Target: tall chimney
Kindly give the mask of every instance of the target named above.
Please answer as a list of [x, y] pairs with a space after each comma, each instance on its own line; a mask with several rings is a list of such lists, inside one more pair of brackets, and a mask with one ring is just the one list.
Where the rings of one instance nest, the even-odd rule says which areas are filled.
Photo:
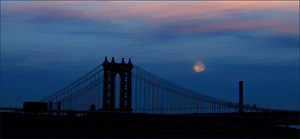
[[239, 113], [243, 113], [243, 81], [239, 81]]

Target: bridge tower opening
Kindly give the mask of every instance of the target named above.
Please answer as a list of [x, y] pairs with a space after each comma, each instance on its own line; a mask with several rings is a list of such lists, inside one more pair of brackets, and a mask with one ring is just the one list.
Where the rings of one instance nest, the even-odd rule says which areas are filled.
[[115, 94], [114, 98], [115, 100], [114, 99], [115, 105], [115, 109], [119, 109], [120, 107], [120, 96], [121, 92], [120, 94], [121, 88], [121, 82], [120, 75], [117, 73], [115, 77], [115, 82], [114, 80], [115, 85], [115, 89], [113, 90], [115, 90]]
[[[125, 111], [130, 112], [132, 111], [131, 106], [131, 90], [132, 70], [133, 66], [130, 58], [128, 63], [125, 63], [124, 58], [122, 58], [122, 62], [120, 63], [116, 63], [113, 56], [111, 62], [108, 62], [107, 57], [105, 57], [105, 61], [102, 65], [104, 69], [104, 73], [103, 94], [103, 107], [102, 109], [106, 111]], [[115, 82], [117, 74], [120, 76], [120, 87], [116, 87], [116, 82]], [[115, 93], [118, 91], [115, 89], [119, 89], [118, 92], [120, 92], [119, 96]], [[120, 104], [118, 108], [118, 105], [116, 108], [116, 104]], [[115, 101], [120, 101], [117, 103], [115, 103]], [[114, 98], [119, 97], [119, 99]]]

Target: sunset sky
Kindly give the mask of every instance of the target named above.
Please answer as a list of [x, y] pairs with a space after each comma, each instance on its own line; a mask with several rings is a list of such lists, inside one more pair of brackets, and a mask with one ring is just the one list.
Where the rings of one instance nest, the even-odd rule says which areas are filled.
[[[110, 59], [114, 57], [119, 62], [123, 56], [127, 61], [130, 57], [134, 64], [166, 80], [203, 94], [229, 101], [238, 102], [238, 81], [244, 80], [244, 103], [255, 104], [259, 107], [300, 110], [299, 77], [299, 1], [264, 1], [260, 2], [242, 1], [195, 1], [191, 2], [169, 1], [132, 1], [111, 2], [101, 1], [84, 2], [60, 1], [39, 1], [31, 2], [1, 1], [1, 107], [22, 107], [23, 101], [38, 101], [52, 94], [68, 85], [102, 63], [106, 55]], [[203, 62], [206, 69], [202, 72], [195, 72], [194, 67], [195, 62]]]

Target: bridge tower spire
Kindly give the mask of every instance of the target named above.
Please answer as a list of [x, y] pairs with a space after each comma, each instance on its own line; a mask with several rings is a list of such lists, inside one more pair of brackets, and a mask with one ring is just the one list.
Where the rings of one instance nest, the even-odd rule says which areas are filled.
[[[103, 95], [103, 110], [108, 111], [125, 111], [130, 112], [132, 111], [131, 106], [131, 86], [132, 77], [131, 75], [133, 66], [131, 62], [131, 59], [128, 60], [130, 61], [126, 64], [123, 57], [121, 63], [116, 63], [113, 56], [112, 61], [113, 62], [108, 62], [107, 57], [105, 57], [105, 61], [103, 62], [104, 74]], [[118, 73], [119, 74], [121, 79], [120, 96], [120, 108], [118, 109], [115, 108], [115, 91], [116, 93], [115, 86], [115, 77]]]

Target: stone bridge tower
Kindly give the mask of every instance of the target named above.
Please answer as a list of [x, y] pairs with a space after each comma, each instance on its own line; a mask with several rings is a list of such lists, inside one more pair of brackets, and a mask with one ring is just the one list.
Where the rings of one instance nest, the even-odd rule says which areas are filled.
[[[133, 66], [130, 58], [128, 63], [125, 63], [124, 58], [122, 58], [122, 62], [120, 63], [116, 63], [113, 56], [111, 62], [108, 62], [107, 57], [105, 57], [105, 61], [103, 63], [104, 73], [103, 94], [103, 110], [106, 111], [125, 111], [130, 112], [132, 111], [131, 106], [131, 98], [132, 74], [132, 70]], [[115, 92], [118, 90], [115, 90], [115, 78], [118, 73], [120, 76], [121, 81], [120, 90], [120, 108], [115, 108], [115, 101], [119, 99], [115, 99]]]

